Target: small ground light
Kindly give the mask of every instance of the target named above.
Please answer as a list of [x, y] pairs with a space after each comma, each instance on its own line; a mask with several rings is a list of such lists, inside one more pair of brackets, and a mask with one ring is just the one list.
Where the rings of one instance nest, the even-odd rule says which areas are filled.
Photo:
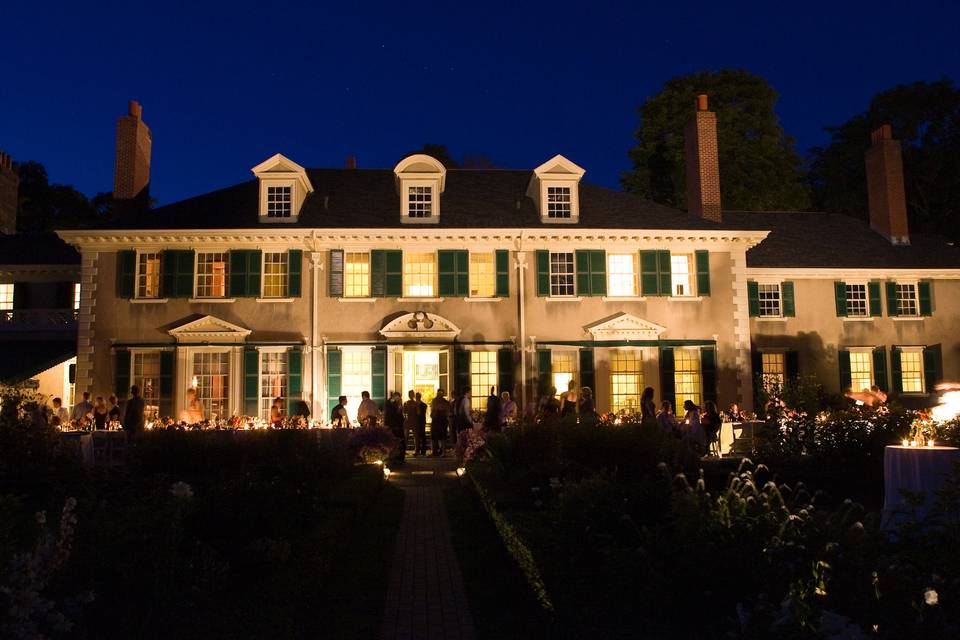
[[462, 477], [464, 476], [466, 471], [465, 467], [459, 467], [456, 469], [456, 473], [458, 477]]
[[383, 460], [378, 460], [374, 461], [375, 466], [376, 465], [378, 465], [382, 466], [383, 464]]
[[388, 480], [391, 474], [392, 473], [390, 469], [386, 467], [383, 467], [383, 470], [384, 478]]

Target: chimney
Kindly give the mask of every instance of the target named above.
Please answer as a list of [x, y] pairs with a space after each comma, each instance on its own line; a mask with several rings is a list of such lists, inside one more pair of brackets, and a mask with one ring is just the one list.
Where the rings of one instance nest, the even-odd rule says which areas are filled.
[[16, 234], [16, 217], [18, 202], [19, 175], [13, 167], [12, 158], [0, 150], [0, 233], [11, 235]]
[[873, 230], [887, 238], [893, 245], [907, 245], [909, 241], [901, 145], [899, 141], [893, 139], [891, 125], [885, 124], [872, 132], [871, 137], [872, 146], [866, 151], [865, 158], [870, 225]]
[[685, 132], [686, 180], [686, 191], [688, 212], [715, 222], [721, 222], [721, 207], [716, 114], [708, 110], [708, 95], [702, 94], [697, 96], [695, 117], [687, 124]]
[[357, 160], [355, 156], [351, 155], [347, 157], [345, 167], [348, 169], [357, 169]]
[[150, 165], [152, 142], [151, 129], [142, 121], [142, 107], [137, 101], [130, 101], [128, 115], [118, 118], [116, 132], [116, 150], [114, 188], [113, 197], [117, 200], [131, 200], [145, 192], [149, 184]]

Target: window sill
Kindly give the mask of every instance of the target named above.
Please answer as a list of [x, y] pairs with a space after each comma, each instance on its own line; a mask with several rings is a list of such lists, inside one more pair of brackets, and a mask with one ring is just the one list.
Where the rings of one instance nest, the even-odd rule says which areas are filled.
[[873, 322], [876, 317], [870, 316], [857, 316], [853, 317], [847, 316], [842, 317], [843, 322]]
[[635, 301], [645, 301], [648, 299], [644, 296], [602, 296], [601, 300], [605, 302], [612, 302]]
[[395, 299], [398, 302], [442, 302], [446, 299], [442, 297], [400, 297]]
[[132, 298], [128, 300], [132, 304], [164, 304], [168, 302], [168, 298]]
[[255, 299], [257, 303], [292, 303], [295, 299], [291, 297], [258, 297]]
[[375, 302], [377, 298], [371, 297], [336, 297], [337, 302], [346, 303], [371, 303]]
[[262, 224], [293, 224], [298, 222], [298, 216], [293, 215], [289, 216], [276, 216], [272, 217], [264, 215], [260, 215], [258, 218], [258, 222]]
[[922, 316], [916, 315], [918, 316], [891, 316], [890, 319], [894, 321], [920, 321], [924, 320], [926, 316]]
[[701, 302], [704, 298], [701, 296], [667, 296], [668, 301], [673, 302]]
[[565, 297], [557, 296], [552, 296], [544, 298], [548, 302], [581, 302], [584, 298], [581, 296], [569, 296]]
[[463, 300], [466, 302], [499, 302], [503, 300], [503, 297], [465, 297]]
[[765, 317], [754, 317], [754, 319], [759, 322], [785, 322], [789, 318], [782, 316], [767, 316]]
[[212, 303], [216, 304], [231, 303], [236, 302], [236, 298], [191, 298], [187, 301], [192, 304], [199, 304]]

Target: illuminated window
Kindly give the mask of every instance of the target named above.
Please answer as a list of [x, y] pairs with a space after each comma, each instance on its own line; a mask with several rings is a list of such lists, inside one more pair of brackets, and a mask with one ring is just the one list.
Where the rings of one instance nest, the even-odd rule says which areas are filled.
[[205, 417], [211, 419], [217, 417], [224, 418], [229, 417], [229, 352], [211, 352], [205, 351], [195, 353], [193, 360], [193, 375], [196, 382], [197, 398], [203, 406]]
[[159, 414], [160, 372], [160, 352], [133, 352], [131, 360], [132, 369], [131, 374], [132, 384], [138, 386], [145, 405], [145, 417], [149, 420], [155, 419]]
[[267, 186], [267, 216], [272, 217], [285, 218], [291, 216], [292, 208], [292, 186]]
[[552, 252], [549, 254], [550, 262], [549, 270], [550, 282], [550, 295], [556, 297], [569, 296], [573, 296], [575, 292], [574, 277], [574, 254], [571, 252]]
[[917, 299], [917, 288], [915, 284], [911, 283], [896, 283], [896, 293], [897, 309], [898, 315], [905, 316], [915, 316], [919, 315], [919, 309]]
[[436, 253], [423, 253], [403, 252], [404, 271], [403, 275], [404, 295], [408, 297], [434, 297], [436, 273]]
[[281, 298], [287, 296], [288, 286], [288, 252], [270, 252], [263, 254], [263, 297], [268, 297]]
[[361, 400], [362, 391], [370, 391], [372, 371], [372, 354], [370, 348], [360, 348], [358, 349], [342, 349], [342, 373], [341, 394], [347, 396], [348, 400], [347, 408], [349, 416], [355, 416]]
[[636, 262], [637, 254], [609, 254], [608, 259], [608, 296], [637, 296]]
[[269, 351], [263, 351], [260, 355], [260, 418], [269, 419], [271, 407], [275, 398], [281, 398], [286, 406], [287, 392], [287, 354], [284, 350], [279, 352]]
[[611, 352], [610, 366], [611, 408], [615, 413], [635, 414], [640, 412], [640, 401], [643, 385], [642, 360], [638, 351], [632, 350], [618, 350]]
[[139, 252], [137, 259], [137, 289], [136, 298], [160, 298], [160, 273], [161, 257], [159, 252]]
[[671, 290], [673, 296], [692, 296], [694, 293], [691, 281], [691, 256], [686, 254], [671, 254], [671, 280], [672, 278]]
[[701, 378], [700, 353], [698, 349], [676, 348], [674, 352], [675, 378], [675, 397], [676, 405], [675, 409], [678, 414], [682, 414], [684, 401], [690, 400], [700, 407], [702, 393]]
[[8, 311], [13, 310], [14, 292], [14, 283], [5, 283], [0, 285], [0, 311]]
[[207, 298], [225, 297], [226, 293], [227, 261], [227, 254], [223, 252], [202, 252], [197, 254], [196, 298]]
[[569, 382], [576, 379], [577, 366], [576, 365], [577, 351], [553, 351], [551, 355], [551, 363], [553, 379], [553, 384], [561, 395], [568, 390]]
[[493, 297], [495, 294], [495, 282], [496, 278], [495, 267], [495, 254], [492, 252], [484, 252], [480, 253], [470, 252], [470, 271], [469, 275], [470, 297]]
[[73, 308], [76, 312], [80, 309], [81, 291], [81, 283], [74, 283], [74, 294]]
[[781, 304], [781, 291], [780, 284], [762, 284], [758, 284], [759, 317], [779, 317], [782, 315]]
[[428, 218], [432, 216], [433, 199], [431, 186], [408, 186], [408, 216], [412, 218]]
[[471, 384], [474, 406], [482, 411], [486, 411], [487, 399], [492, 387], [497, 387], [497, 353], [493, 351], [470, 351]]
[[370, 296], [370, 257], [368, 253], [358, 252], [346, 252], [344, 259], [344, 297], [358, 297], [365, 298]]
[[873, 358], [872, 351], [866, 350], [861, 351], [850, 351], [851, 390], [856, 392], [865, 391], [869, 391], [873, 384]]
[[769, 392], [774, 392], [782, 389], [785, 382], [785, 354], [776, 352], [766, 352], [761, 354], [762, 360], [762, 378], [765, 389]]
[[909, 349], [903, 348], [900, 353], [901, 371], [901, 386], [903, 393], [923, 393], [924, 389], [924, 375], [922, 349]]
[[556, 218], [569, 219], [572, 215], [572, 206], [571, 187], [547, 187], [547, 218]]
[[846, 310], [847, 316], [856, 317], [864, 317], [868, 315], [867, 284], [846, 284]]

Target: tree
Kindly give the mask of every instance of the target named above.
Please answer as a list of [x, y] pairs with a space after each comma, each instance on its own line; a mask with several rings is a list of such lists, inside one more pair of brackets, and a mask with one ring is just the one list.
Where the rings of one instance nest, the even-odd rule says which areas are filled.
[[845, 213], [865, 220], [869, 218], [864, 159], [864, 153], [870, 145], [870, 132], [884, 124], [891, 123], [894, 136], [902, 144], [909, 227], [913, 231], [941, 234], [960, 241], [960, 230], [956, 223], [960, 208], [960, 91], [949, 78], [934, 82], [920, 82], [897, 86], [874, 96], [867, 111], [854, 116], [844, 124], [827, 128], [832, 140], [827, 147], [813, 149], [809, 177], [815, 206], [827, 211]]
[[622, 175], [621, 184], [626, 189], [658, 202], [686, 209], [684, 129], [694, 115], [696, 95], [706, 93], [709, 97], [710, 108], [717, 116], [721, 196], [724, 209], [753, 210], [801, 210], [809, 207], [808, 188], [803, 180], [802, 159], [794, 149], [795, 141], [784, 132], [773, 109], [778, 95], [765, 79], [741, 70], [727, 70], [702, 72], [670, 79], [659, 93], [647, 99], [639, 111], [641, 124], [635, 134], [637, 145], [628, 153], [635, 167]]
[[111, 198], [109, 194], [98, 194], [91, 200], [71, 186], [55, 184], [50, 184], [44, 165], [34, 160], [14, 164], [20, 178], [18, 197], [17, 230], [21, 232], [31, 232], [48, 231], [59, 228], [88, 226], [101, 219], [108, 209]]
[[403, 157], [415, 154], [425, 154], [437, 159], [446, 169], [455, 169], [459, 168], [459, 164], [451, 155], [446, 145], [442, 144], [427, 143], [420, 149], [412, 151]]

